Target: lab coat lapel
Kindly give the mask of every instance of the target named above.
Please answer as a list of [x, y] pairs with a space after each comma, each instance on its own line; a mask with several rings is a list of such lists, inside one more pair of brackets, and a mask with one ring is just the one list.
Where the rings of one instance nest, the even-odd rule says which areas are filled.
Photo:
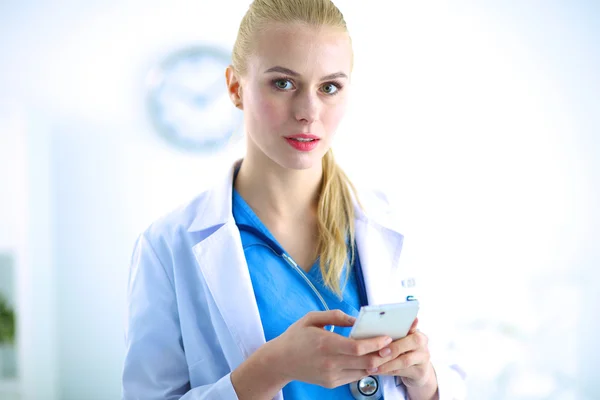
[[357, 247], [362, 267], [367, 295], [369, 304], [384, 304], [398, 302], [399, 294], [401, 290], [398, 267], [404, 236], [392, 227], [388, 227], [381, 223], [382, 219], [375, 214], [367, 216], [361, 208], [356, 207], [355, 231]]
[[[189, 231], [205, 232], [204, 238], [193, 247], [195, 258], [216, 305], [230, 333], [238, 347], [244, 360], [265, 342], [262, 325], [239, 232], [232, 214], [233, 175], [240, 162], [239, 160], [230, 170], [227, 176], [222, 178], [217, 185], [208, 193], [206, 202], [190, 226]], [[233, 355], [228, 355], [232, 369], [236, 367], [240, 358]]]
[[[216, 304], [230, 333], [241, 351], [243, 359], [247, 358], [265, 342], [263, 329], [239, 233], [234, 221], [229, 221], [207, 238], [195, 246], [193, 250], [197, 261]], [[235, 368], [237, 364], [230, 367]]]

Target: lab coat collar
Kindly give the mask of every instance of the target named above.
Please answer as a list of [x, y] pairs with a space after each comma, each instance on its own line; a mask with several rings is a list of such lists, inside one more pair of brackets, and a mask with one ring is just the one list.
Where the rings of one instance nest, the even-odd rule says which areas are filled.
[[[238, 159], [222, 178], [218, 179], [216, 185], [206, 193], [207, 197], [201, 205], [194, 219], [187, 230], [193, 232], [201, 231], [223, 225], [229, 221], [233, 220], [232, 206], [233, 182], [235, 172], [240, 166], [243, 159]], [[402, 237], [395, 221], [387, 209], [387, 200], [383, 198], [381, 194], [365, 190], [364, 192], [359, 191], [358, 195], [361, 203], [353, 196], [355, 216], [357, 224], [361, 221], [368, 224], [375, 224], [382, 228]]]
[[241, 165], [242, 159], [236, 161], [233, 165], [222, 178], [218, 179], [216, 185], [206, 193], [207, 198], [201, 205], [194, 219], [187, 230], [190, 232], [197, 232], [223, 225], [229, 221], [233, 220], [232, 207], [233, 183], [234, 175], [236, 170]]

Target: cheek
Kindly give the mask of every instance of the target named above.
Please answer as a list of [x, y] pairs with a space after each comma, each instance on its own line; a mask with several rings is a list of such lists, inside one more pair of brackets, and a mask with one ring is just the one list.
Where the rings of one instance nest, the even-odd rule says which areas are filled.
[[329, 109], [324, 118], [324, 124], [326, 128], [329, 133], [333, 134], [333, 133], [344, 116], [346, 111], [345, 104], [341, 104]]
[[262, 123], [268, 126], [275, 126], [280, 124], [285, 118], [286, 105], [281, 100], [276, 98], [268, 93], [258, 93], [253, 99], [254, 106], [252, 110], [254, 115], [253, 119]]

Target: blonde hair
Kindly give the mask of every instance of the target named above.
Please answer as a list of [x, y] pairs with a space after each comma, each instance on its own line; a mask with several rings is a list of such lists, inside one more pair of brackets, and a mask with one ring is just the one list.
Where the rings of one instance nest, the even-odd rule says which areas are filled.
[[242, 75], [246, 72], [248, 58], [253, 50], [252, 44], [255, 39], [255, 34], [271, 23], [282, 23], [286, 24], [301, 23], [317, 27], [331, 27], [340, 29], [347, 32], [347, 27], [343, 15], [331, 0], [254, 0], [242, 20], [239, 29], [237, 38], [233, 48], [232, 61], [235, 71]]
[[[326, 285], [340, 296], [342, 290], [339, 281], [344, 265], [348, 261], [351, 266], [355, 258], [355, 234], [354, 223], [355, 215], [351, 188], [358, 202], [356, 190], [349, 179], [340, 167], [335, 162], [331, 148], [323, 158], [323, 172], [322, 183], [318, 206], [318, 242], [317, 249], [320, 259], [320, 268]], [[348, 258], [348, 243], [350, 247], [350, 258]], [[346, 272], [346, 279], [350, 271], [349, 267]]]
[[[317, 251], [320, 261], [320, 267], [325, 284], [341, 297], [342, 290], [340, 279], [345, 263], [353, 264], [355, 255], [354, 207], [351, 189], [356, 197], [356, 190], [343, 171], [336, 163], [331, 148], [322, 159], [323, 175], [318, 204], [318, 238]], [[247, 61], [253, 50], [252, 44], [257, 32], [270, 23], [302, 23], [319, 28], [324, 26], [338, 28], [347, 32], [347, 27], [343, 15], [331, 0], [254, 0], [241, 22], [237, 38], [233, 48], [232, 61], [234, 70], [242, 76], [247, 70]], [[348, 267], [346, 279], [350, 271]]]

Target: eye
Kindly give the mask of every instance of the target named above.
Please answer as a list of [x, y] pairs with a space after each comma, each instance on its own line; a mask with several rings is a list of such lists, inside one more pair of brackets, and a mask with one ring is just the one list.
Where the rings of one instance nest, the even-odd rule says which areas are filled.
[[336, 95], [340, 88], [339, 86], [333, 83], [325, 83], [321, 88], [321, 89], [324, 93], [330, 95]]
[[293, 86], [292, 82], [286, 79], [278, 79], [274, 81], [274, 85], [275, 85], [277, 89], [284, 90], [289, 90], [293, 89], [294, 86]]

